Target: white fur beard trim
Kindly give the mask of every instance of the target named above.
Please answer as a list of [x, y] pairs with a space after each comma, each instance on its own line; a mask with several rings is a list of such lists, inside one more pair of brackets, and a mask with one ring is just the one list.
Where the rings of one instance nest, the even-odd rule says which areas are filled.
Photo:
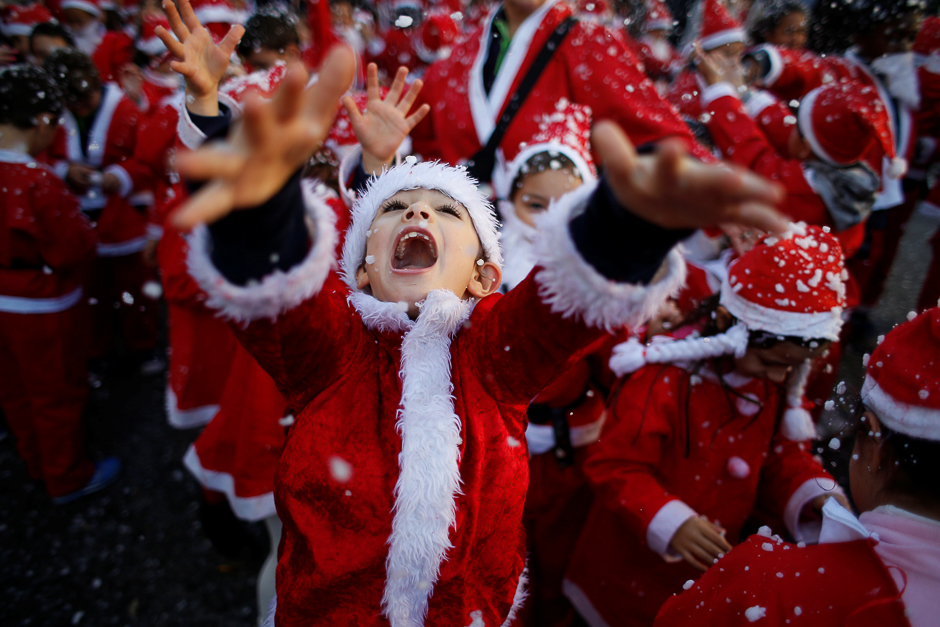
[[536, 260], [541, 269], [536, 276], [542, 301], [551, 306], [553, 312], [560, 313], [566, 318], [575, 316], [583, 320], [585, 324], [612, 332], [624, 326], [636, 327], [648, 320], [657, 312], [666, 299], [676, 295], [685, 283], [687, 267], [677, 247], [666, 257], [667, 275], [655, 283], [647, 285], [617, 283], [603, 276], [583, 259], [570, 235], [569, 224], [572, 218], [581, 212], [598, 185], [594, 183], [583, 185], [552, 204], [546, 213], [538, 218], [538, 228], [541, 234], [536, 246]]
[[278, 315], [298, 305], [319, 292], [335, 262], [334, 252], [337, 241], [334, 212], [315, 193], [316, 181], [302, 181], [302, 187], [306, 213], [306, 223], [314, 244], [303, 261], [286, 272], [276, 270], [256, 283], [245, 286], [234, 285], [222, 276], [212, 263], [208, 252], [209, 232], [204, 225], [197, 226], [188, 238], [190, 248], [187, 263], [189, 272], [208, 296], [205, 306], [217, 310], [219, 316], [244, 324], [263, 318], [276, 319]]
[[382, 605], [392, 627], [422, 627], [433, 588], [439, 576], [441, 563], [452, 546], [448, 532], [456, 523], [455, 496], [460, 493], [460, 468], [461, 421], [454, 411], [453, 386], [451, 378], [451, 339], [471, 314], [474, 302], [461, 300], [450, 291], [434, 290], [420, 306], [420, 313], [413, 327], [404, 335], [401, 351], [402, 394], [397, 426], [402, 439], [402, 450], [399, 457], [400, 473], [394, 490], [395, 502], [387, 563], [387, 576]]

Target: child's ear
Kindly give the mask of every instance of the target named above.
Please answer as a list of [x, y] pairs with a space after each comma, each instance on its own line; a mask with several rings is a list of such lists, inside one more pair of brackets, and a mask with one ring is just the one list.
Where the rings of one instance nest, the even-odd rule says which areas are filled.
[[358, 270], [356, 276], [357, 288], [362, 291], [364, 288], [370, 284], [367, 272], [366, 273], [365, 265], [361, 265]]
[[468, 285], [466, 290], [474, 297], [480, 299], [492, 294], [498, 290], [502, 280], [502, 273], [500, 268], [497, 264], [487, 261], [482, 266], [477, 265]]

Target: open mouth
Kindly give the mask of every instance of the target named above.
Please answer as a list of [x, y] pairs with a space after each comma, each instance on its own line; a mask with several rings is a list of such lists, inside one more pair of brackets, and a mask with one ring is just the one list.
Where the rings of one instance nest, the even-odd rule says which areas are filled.
[[437, 252], [433, 237], [425, 230], [418, 227], [407, 227], [399, 233], [392, 261], [392, 270], [421, 270], [433, 266], [437, 260]]

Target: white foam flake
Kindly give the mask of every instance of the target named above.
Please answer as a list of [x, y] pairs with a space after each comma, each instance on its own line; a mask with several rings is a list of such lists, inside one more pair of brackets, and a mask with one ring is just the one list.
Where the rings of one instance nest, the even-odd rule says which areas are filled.
[[694, 580], [691, 580], [691, 579], [686, 581], [683, 585], [683, 589], [686, 590], [690, 589], [694, 584]]
[[329, 461], [331, 477], [338, 482], [343, 483], [348, 482], [351, 478], [353, 470], [352, 466], [345, 460], [338, 456], [332, 456]]
[[519, 446], [520, 446], [520, 441], [512, 436], [508, 436], [507, 439], [507, 443], [510, 447], [515, 448]]
[[759, 606], [753, 606], [745, 609], [745, 616], [749, 622], [754, 622], [766, 616], [766, 608]]
[[830, 449], [834, 450], [838, 450], [840, 448], [841, 444], [840, 440], [837, 438], [832, 438], [829, 443], [828, 445]]
[[774, 547], [772, 543], [766, 542], [761, 544], [761, 546], [763, 550], [769, 551], [773, 551]]

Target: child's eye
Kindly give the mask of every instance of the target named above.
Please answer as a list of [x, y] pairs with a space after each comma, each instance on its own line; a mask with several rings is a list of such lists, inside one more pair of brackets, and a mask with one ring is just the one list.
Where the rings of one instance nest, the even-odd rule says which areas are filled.
[[437, 208], [440, 212], [448, 213], [458, 218], [461, 218], [461, 214], [457, 208], [451, 205], [443, 205]]
[[403, 202], [398, 200], [394, 200], [386, 203], [382, 208], [382, 213], [388, 212], [407, 209], [407, 205]]

